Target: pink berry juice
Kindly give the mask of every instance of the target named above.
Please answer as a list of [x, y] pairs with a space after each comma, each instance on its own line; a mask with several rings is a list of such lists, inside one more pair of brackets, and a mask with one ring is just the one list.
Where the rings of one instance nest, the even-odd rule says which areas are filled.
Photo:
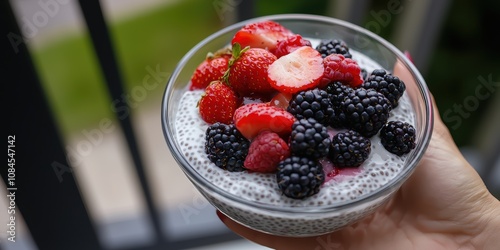
[[[165, 132], [170, 147], [187, 176], [210, 203], [223, 213], [240, 223], [256, 230], [276, 235], [303, 237], [328, 233], [355, 222], [372, 213], [394, 193], [411, 173], [427, 145], [430, 135], [429, 120], [430, 100], [425, 86], [409, 86], [399, 101], [399, 105], [391, 111], [389, 121], [397, 120], [409, 123], [417, 129], [417, 148], [410, 154], [399, 156], [390, 153], [382, 145], [377, 134], [371, 138], [371, 152], [369, 158], [360, 166], [356, 168], [341, 169], [338, 173], [334, 173], [332, 164], [328, 160], [322, 161], [326, 179], [318, 194], [302, 199], [294, 199], [284, 196], [278, 187], [275, 174], [248, 172], [229, 172], [218, 167], [209, 160], [205, 152], [205, 132], [209, 125], [200, 116], [196, 105], [202, 94], [202, 90], [189, 91], [184, 83], [183, 87], [176, 90], [177, 96], [164, 100], [163, 120], [165, 128], [170, 129]], [[351, 48], [352, 58], [369, 73], [374, 69], [384, 68], [366, 55]], [[316, 38], [309, 38], [314, 47], [320, 40]], [[417, 85], [416, 81], [412, 79], [410, 85]], [[310, 18], [306, 15], [299, 15], [299, 19], [305, 17]], [[385, 68], [389, 72], [393, 72], [393, 68]], [[339, 131], [331, 131], [332, 136]], [[313, 17], [313, 21], [317, 21], [317, 17]], [[319, 37], [324, 40], [329, 37]], [[421, 80], [418, 74], [417, 80]], [[196, 65], [199, 61], [191, 64]]]

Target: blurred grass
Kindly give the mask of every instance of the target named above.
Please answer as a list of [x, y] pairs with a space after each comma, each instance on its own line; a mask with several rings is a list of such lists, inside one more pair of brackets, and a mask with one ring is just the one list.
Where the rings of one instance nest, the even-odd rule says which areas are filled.
[[[493, 73], [494, 81], [498, 81], [499, 58], [498, 39], [491, 35], [498, 23], [495, 18], [500, 12], [500, 3], [495, 0], [488, 0], [472, 3], [466, 0], [457, 0], [451, 4], [449, 12], [444, 22], [442, 31], [431, 60], [429, 70], [424, 76], [432, 92], [436, 97], [441, 113], [451, 109], [457, 104], [463, 104], [465, 98], [474, 94], [475, 88], [479, 85], [478, 76], [486, 77]], [[221, 21], [218, 17], [212, 1], [194, 0], [183, 0], [154, 10], [145, 14], [115, 23], [110, 23], [110, 29], [126, 87], [126, 93], [133, 87], [141, 84], [143, 79], [148, 73], [144, 68], [159, 65], [162, 72], [172, 72], [177, 61], [194, 45], [202, 39], [222, 27]], [[80, 131], [86, 127], [94, 125], [104, 117], [113, 117], [110, 102], [88, 34], [80, 34], [76, 36], [66, 38], [34, 51], [34, 59], [54, 111], [63, 132], [68, 133]], [[257, 16], [284, 13], [326, 14], [327, 0], [293, 1], [278, 0], [274, 1], [255, 0]], [[468, 145], [476, 129], [478, 121], [482, 119], [483, 111], [491, 100], [481, 101], [481, 107], [473, 112], [469, 118], [463, 120], [460, 127], [451, 131], [458, 145]], [[144, 105], [158, 100], [165, 87], [164, 82], [155, 89], [149, 92]], [[388, 38], [394, 25], [392, 21], [389, 26], [381, 30], [380, 35]], [[387, 2], [374, 1], [369, 9], [383, 9]], [[365, 23], [372, 19], [368, 14]]]
[[[148, 13], [129, 18], [115, 23], [108, 23], [125, 86], [125, 93], [129, 93], [131, 88], [142, 84], [143, 79], [148, 73], [146, 66], [155, 69], [158, 64], [161, 71], [171, 73], [179, 60], [189, 49], [208, 35], [221, 28], [222, 24], [211, 2], [200, 0], [183, 0], [157, 8]], [[97, 125], [101, 119], [115, 117], [111, 108], [111, 101], [88, 34], [84, 32], [62, 38], [33, 51], [33, 59], [45, 88], [51, 106], [64, 134], [79, 132], [87, 127]], [[159, 99], [165, 87], [166, 82], [162, 82], [149, 93], [142, 106]]]

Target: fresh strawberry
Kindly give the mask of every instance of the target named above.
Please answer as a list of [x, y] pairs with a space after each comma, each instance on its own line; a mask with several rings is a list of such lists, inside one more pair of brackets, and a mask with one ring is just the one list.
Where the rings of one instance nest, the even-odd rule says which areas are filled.
[[305, 46], [299, 48], [287, 55], [281, 57], [269, 66], [268, 73], [268, 80], [272, 87], [281, 92], [293, 94], [306, 89], [314, 88], [322, 77], [324, 72], [323, 59], [318, 51], [310, 47]]
[[289, 103], [292, 98], [292, 94], [282, 93], [280, 92], [273, 97], [270, 102], [271, 105], [279, 107], [285, 109], [289, 106]]
[[272, 52], [276, 47], [277, 42], [289, 36], [295, 34], [284, 27], [280, 24], [272, 21], [263, 21], [259, 22], [248, 24], [241, 28], [234, 36], [232, 40], [231, 44], [239, 43], [243, 47], [249, 46], [253, 48], [261, 48], [266, 49]]
[[282, 138], [286, 138], [291, 133], [292, 125], [295, 120], [294, 116], [285, 110], [279, 107], [273, 106], [268, 103], [254, 103], [241, 106], [235, 111], [233, 119], [236, 127], [244, 137], [250, 140], [257, 136], [260, 132], [268, 130], [279, 134]]
[[199, 111], [200, 115], [205, 122], [210, 123], [214, 123], [219, 122], [227, 124], [231, 124], [233, 121], [233, 116], [235, 111], [239, 105], [240, 102], [232, 89], [221, 81], [214, 81], [206, 87], [205, 92], [202, 96], [198, 104]]
[[244, 165], [246, 169], [251, 171], [265, 173], [271, 173], [276, 171], [279, 162], [288, 157], [290, 154], [289, 148], [286, 142], [277, 134], [273, 132], [269, 131], [263, 131], [251, 142], [248, 153], [247, 157], [245, 158]]
[[279, 58], [290, 53], [299, 48], [303, 46], [307, 46], [311, 47], [312, 46], [310, 41], [303, 38], [301, 37], [303, 36], [296, 34], [298, 35], [293, 35], [286, 38], [282, 40], [278, 41], [274, 54]]
[[224, 78], [237, 93], [242, 96], [249, 96], [255, 94], [269, 94], [275, 90], [270, 85], [267, 80], [267, 71], [269, 66], [277, 59], [275, 55], [264, 49], [246, 47], [242, 49], [238, 43], [233, 45], [233, 55], [229, 62], [229, 68], [224, 76]]
[[206, 88], [211, 82], [216, 80], [220, 80], [228, 68], [228, 63], [231, 56], [229, 50], [221, 50], [213, 54], [209, 53], [204, 61], [198, 65], [191, 78], [191, 84], [188, 90], [202, 89]]
[[332, 54], [326, 57], [325, 56], [323, 63], [324, 63], [325, 71], [323, 78], [320, 83], [320, 88], [325, 87], [328, 83], [333, 81], [337, 81], [341, 82], [354, 88], [357, 87], [363, 83], [363, 79], [361, 69], [355, 60], [349, 58], [345, 58], [343, 55], [337, 54]]

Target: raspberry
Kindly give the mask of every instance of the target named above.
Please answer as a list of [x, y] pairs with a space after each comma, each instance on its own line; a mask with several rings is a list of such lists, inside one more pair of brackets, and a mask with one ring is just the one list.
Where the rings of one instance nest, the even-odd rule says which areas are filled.
[[335, 115], [330, 117], [329, 125], [334, 128], [343, 128], [345, 121], [345, 115], [342, 106], [347, 95], [354, 90], [349, 86], [345, 85], [340, 82], [330, 82], [326, 88], [327, 93], [329, 94], [329, 98]]
[[205, 152], [211, 162], [215, 163], [215, 165], [223, 169], [233, 172], [244, 171], [244, 164], [243, 164], [248, 152], [250, 142], [236, 129], [234, 125], [228, 125], [221, 123], [215, 123], [208, 127], [206, 131]]
[[380, 93], [372, 89], [367, 90], [363, 88], [357, 88], [346, 97], [343, 105], [343, 109], [345, 116], [346, 127], [356, 131], [366, 137], [371, 137], [377, 133], [388, 120], [390, 111], [393, 110], [389, 100]]
[[312, 118], [307, 119], [302, 119], [295, 122], [292, 126], [292, 130], [290, 138], [290, 149], [293, 155], [304, 156], [316, 159], [327, 155], [331, 141], [326, 127]]
[[335, 39], [331, 40], [329, 40], [321, 41], [319, 45], [316, 48], [321, 54], [323, 58], [331, 54], [340, 54], [344, 56], [346, 58], [352, 58], [352, 56], [349, 52], [349, 49], [345, 42], [341, 40]]
[[321, 186], [324, 182], [325, 176], [322, 166], [317, 161], [304, 157], [292, 156], [280, 162], [278, 166], [277, 179], [278, 185], [285, 196], [295, 199], [302, 199], [313, 195], [319, 192]]
[[380, 132], [380, 136], [382, 145], [390, 152], [399, 156], [410, 152], [416, 146], [415, 141], [415, 136], [416, 132], [413, 126], [405, 122], [397, 121], [390, 121], [381, 128]]
[[332, 139], [329, 155], [330, 160], [338, 167], [356, 167], [362, 164], [368, 157], [370, 153], [371, 149], [371, 143], [369, 139], [362, 136], [358, 133], [354, 131], [350, 130], [349, 131], [336, 134]]
[[399, 99], [403, 94], [406, 88], [404, 82], [397, 77], [392, 75], [393, 74], [386, 73], [386, 71], [382, 69], [375, 69], [367, 79], [362, 85], [363, 88], [368, 89], [374, 89], [379, 92], [383, 94], [392, 104], [393, 108], [397, 107]]
[[332, 54], [324, 58], [323, 62], [325, 71], [323, 77], [320, 82], [320, 86], [326, 86], [330, 82], [335, 81], [339, 81], [352, 87], [357, 87], [363, 83], [363, 77], [362, 79], [361, 69], [356, 61], [338, 54]]
[[334, 116], [334, 111], [328, 94], [325, 90], [317, 89], [302, 91], [293, 96], [289, 103], [287, 111], [293, 115], [298, 119], [302, 119], [313, 118], [317, 121], [327, 126], [330, 118]]
[[307, 46], [311, 47], [312, 46], [309, 40], [304, 39], [301, 35], [296, 34], [288, 37], [282, 40], [278, 41], [276, 49], [274, 53], [277, 57], [278, 58], [282, 56], [286, 55], [292, 52], [298, 48], [303, 46]]
[[261, 133], [251, 142], [247, 157], [244, 162], [244, 165], [246, 169], [257, 172], [268, 173], [275, 172], [279, 162], [288, 157], [290, 153], [287, 143], [277, 134], [269, 131], [265, 131]]

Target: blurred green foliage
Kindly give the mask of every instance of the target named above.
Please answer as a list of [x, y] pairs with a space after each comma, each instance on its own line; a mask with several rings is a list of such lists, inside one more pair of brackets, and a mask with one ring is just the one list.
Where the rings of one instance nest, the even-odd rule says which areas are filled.
[[[142, 84], [143, 79], [148, 73], [146, 66], [155, 69], [158, 64], [162, 72], [172, 72], [176, 64], [187, 51], [201, 40], [222, 27], [221, 21], [217, 15], [211, 2], [200, 0], [183, 0], [156, 9], [146, 14], [109, 24], [110, 31], [127, 93], [135, 86]], [[33, 51], [33, 58], [45, 88], [49, 100], [64, 134], [78, 132], [87, 127], [95, 125], [100, 119], [115, 117], [111, 108], [111, 101], [93, 49], [89, 34], [85, 32], [61, 39]], [[165, 88], [166, 82], [160, 84], [153, 90], [149, 92], [144, 104], [160, 98], [148, 98], [155, 96], [160, 97]]]
[[[441, 35], [430, 62], [429, 70], [425, 76], [431, 91], [434, 95], [441, 114], [448, 112], [455, 112], [455, 105], [464, 105], [466, 100], [476, 96], [476, 90], [481, 84], [480, 77], [487, 79], [491, 75], [493, 82], [500, 82], [500, 52], [498, 48], [500, 41], [498, 35], [494, 35], [498, 30], [500, 11], [500, 2], [495, 0], [474, 1], [456, 0], [452, 4], [442, 29]], [[458, 145], [466, 145], [470, 143], [474, 134], [478, 129], [479, 123], [488, 117], [483, 117], [484, 112], [494, 98], [488, 98], [484, 100], [480, 100], [478, 108], [474, 110], [463, 110], [468, 116], [459, 115], [461, 121], [455, 120], [450, 121], [447, 116], [443, 117]], [[493, 91], [491, 96], [500, 94]]]
[[[448, 111], [448, 116], [443, 117], [448, 126], [456, 142], [460, 146], [470, 144], [473, 136], [483, 116], [485, 109], [493, 98], [480, 99], [478, 109], [470, 110], [463, 108], [459, 111], [455, 110], [457, 105], [465, 106], [465, 101], [476, 95], [476, 89], [481, 84], [480, 77], [487, 79], [491, 75], [493, 82], [500, 82], [500, 52], [498, 48], [500, 40], [495, 34], [498, 30], [500, 11], [500, 1], [494, 0], [474, 1], [456, 0], [450, 3], [450, 7], [444, 20], [439, 38], [429, 64], [428, 71], [423, 75], [431, 91], [436, 98], [438, 107], [442, 116]], [[283, 0], [273, 1], [256, 0], [258, 8], [258, 15], [285, 13], [303, 13], [325, 15], [330, 14], [325, 12], [329, 1], [314, 0], [304, 1], [287, 1]], [[397, 22], [397, 18], [379, 31], [378, 35], [390, 41], [391, 33]], [[382, 10], [387, 8], [388, 1], [371, 1], [368, 10]], [[364, 19], [365, 24], [375, 20], [373, 16], [367, 13]], [[490, 97], [495, 94], [493, 90]]]
[[[500, 13], [500, 2], [495, 0], [475, 1], [457, 0], [452, 2], [442, 27], [441, 33], [430, 63], [429, 70], [424, 76], [437, 101], [441, 114], [452, 109], [457, 104], [462, 104], [467, 97], [475, 94], [475, 90], [480, 83], [477, 77], [492, 75], [494, 80], [499, 81], [500, 58], [499, 39], [493, 33], [498, 31], [498, 17]], [[221, 28], [222, 24], [213, 1], [193, 0], [182, 0], [156, 9], [149, 13], [110, 24], [110, 29], [127, 90], [142, 83], [144, 76], [148, 74], [146, 67], [155, 68], [157, 64], [163, 72], [172, 72], [178, 60], [194, 45], [208, 35]], [[112, 117], [109, 97], [91, 45], [90, 39], [86, 33], [63, 39], [34, 51], [35, 62], [46, 88], [47, 93], [64, 132], [76, 132], [106, 117]], [[256, 12], [257, 16], [285, 13], [302, 13], [326, 15], [328, 0], [293, 1], [283, 0], [270, 1], [256, 0]], [[462, 120], [458, 128], [450, 130], [459, 145], [469, 144], [474, 130], [491, 98], [480, 102], [479, 108], [470, 113], [469, 117]], [[386, 7], [388, 1], [372, 1], [368, 9], [378, 10]], [[388, 39], [396, 20], [380, 31], [379, 35]], [[163, 83], [147, 95], [160, 97], [165, 87]], [[367, 23], [374, 18], [367, 14], [364, 22]], [[160, 98], [146, 98], [151, 101]]]

